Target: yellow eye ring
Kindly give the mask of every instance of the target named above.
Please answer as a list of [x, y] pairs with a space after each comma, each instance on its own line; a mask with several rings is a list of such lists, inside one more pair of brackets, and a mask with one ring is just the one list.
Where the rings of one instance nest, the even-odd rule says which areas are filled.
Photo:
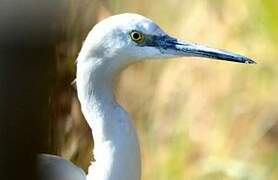
[[135, 42], [138, 43], [143, 43], [144, 41], [144, 34], [140, 32], [136, 31], [132, 31], [130, 34], [131, 39]]

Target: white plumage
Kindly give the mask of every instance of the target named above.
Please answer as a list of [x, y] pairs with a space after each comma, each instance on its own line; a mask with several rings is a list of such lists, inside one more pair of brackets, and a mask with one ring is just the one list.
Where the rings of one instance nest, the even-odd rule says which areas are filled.
[[[166, 34], [152, 21], [140, 15], [128, 13], [112, 16], [98, 23], [91, 31], [88, 35], [83, 45], [80, 53], [77, 59], [77, 72], [76, 79], [78, 96], [84, 116], [92, 130], [94, 141], [94, 156], [95, 160], [89, 168], [89, 172], [87, 176], [87, 180], [139, 180], [141, 172], [140, 150], [135, 130], [126, 112], [115, 100], [113, 93], [113, 81], [115, 76], [128, 65], [135, 62], [151, 58], [165, 58], [181, 56], [194, 56], [211, 58], [246, 63], [256, 63], [250, 59], [236, 54], [214, 49], [188, 42], [181, 41]], [[62, 161], [59, 166], [66, 166], [70, 168], [56, 167], [62, 171], [65, 170], [62, 174], [78, 174], [79, 176], [74, 179], [81, 180], [85, 178], [84, 173], [80, 173], [80, 168], [74, 170], [73, 166], [70, 162], [51, 156], [51, 165]]]

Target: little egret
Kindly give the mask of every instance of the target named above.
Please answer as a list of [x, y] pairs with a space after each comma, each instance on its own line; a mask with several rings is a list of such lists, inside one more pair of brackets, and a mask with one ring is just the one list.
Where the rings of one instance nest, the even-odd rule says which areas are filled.
[[[141, 168], [140, 151], [136, 132], [129, 118], [127, 113], [116, 101], [113, 94], [113, 82], [114, 78], [119, 72], [132, 63], [145, 60], [151, 58], [168, 58], [186, 56], [192, 56], [252, 64], [256, 62], [241, 55], [221, 50], [210, 48], [193, 43], [179, 40], [168, 35], [156, 24], [148, 18], [135, 14], [127, 13], [109, 17], [96, 24], [89, 33], [84, 43], [77, 59], [77, 69], [76, 80], [78, 96], [84, 116], [92, 130], [94, 141], [94, 150], [93, 150], [95, 161], [90, 165], [87, 177], [76, 166], [76, 170], [70, 162], [54, 156], [48, 157], [45, 154], [43, 158], [50, 159], [47, 167], [45, 164], [41, 170], [51, 173], [52, 169], [60, 169], [53, 172], [66, 171], [60, 174], [72, 174], [80, 176], [75, 180], [140, 180]], [[57, 175], [57, 179], [62, 180], [60, 176]], [[63, 161], [61, 164], [55, 161]]]

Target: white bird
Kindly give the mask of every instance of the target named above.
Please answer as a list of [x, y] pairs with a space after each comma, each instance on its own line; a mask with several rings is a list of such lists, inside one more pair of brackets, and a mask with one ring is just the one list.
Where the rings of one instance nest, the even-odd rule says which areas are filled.
[[[88, 35], [84, 43], [77, 59], [77, 71], [76, 78], [78, 97], [81, 104], [81, 109], [92, 131], [94, 142], [94, 150], [93, 150], [95, 161], [90, 165], [87, 177], [76, 167], [68, 161], [55, 157], [51, 156], [52, 159], [46, 168], [45, 163], [38, 163], [42, 166], [41, 171], [48, 171], [48, 175], [55, 169], [61, 169], [63, 175], [68, 174], [79, 175], [74, 179], [79, 180], [139, 180], [141, 173], [141, 165], [139, 144], [135, 130], [127, 113], [116, 101], [113, 94], [113, 81], [115, 76], [122, 70], [130, 64], [151, 58], [167, 58], [185, 56], [193, 56], [224, 60], [242, 63], [256, 63], [248, 58], [237, 54], [210, 48], [193, 43], [179, 40], [168, 35], [156, 24], [152, 20], [137, 14], [126, 13], [126, 14], [115, 15], [105, 19], [95, 25]], [[62, 180], [59, 176], [57, 174], [57, 179]], [[44, 159], [49, 159], [45, 154]], [[50, 179], [55, 180], [54, 176]], [[64, 161], [58, 165], [58, 162]], [[55, 173], [60, 172], [56, 170]]]

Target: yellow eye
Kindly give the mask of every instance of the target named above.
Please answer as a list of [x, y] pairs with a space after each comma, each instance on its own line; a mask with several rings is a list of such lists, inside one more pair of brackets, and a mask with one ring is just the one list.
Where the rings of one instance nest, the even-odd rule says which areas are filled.
[[140, 32], [136, 31], [132, 31], [130, 34], [131, 39], [135, 42], [138, 43], [143, 43], [144, 41], [144, 34]]

